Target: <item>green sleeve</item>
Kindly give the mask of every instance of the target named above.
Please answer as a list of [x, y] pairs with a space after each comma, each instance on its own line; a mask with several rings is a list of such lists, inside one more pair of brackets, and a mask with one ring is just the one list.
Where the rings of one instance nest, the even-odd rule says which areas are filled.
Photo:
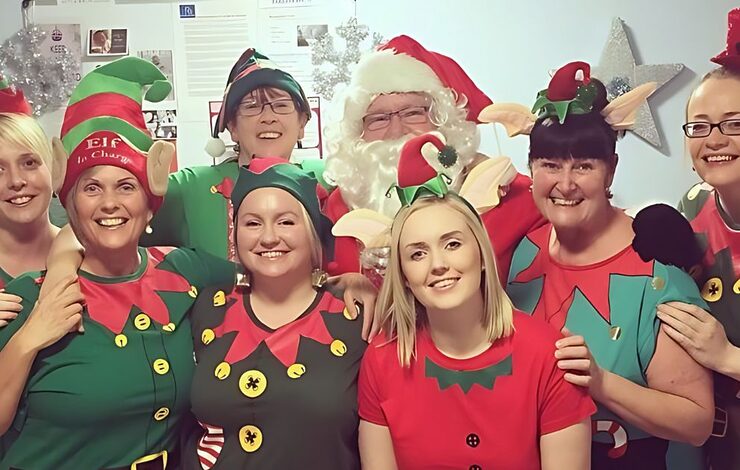
[[8, 323], [6, 327], [0, 329], [0, 350], [4, 347], [12, 337], [25, 322], [33, 309], [39, 294], [40, 289], [35, 280], [36, 276], [29, 274], [25, 274], [11, 281], [5, 288], [5, 292], [22, 297], [22, 310], [16, 318]]
[[638, 351], [644, 374], [655, 351], [656, 342], [660, 326], [660, 321], [656, 314], [657, 306], [663, 303], [678, 301], [695, 305], [708, 311], [709, 307], [703, 299], [693, 279], [686, 273], [677, 267], [664, 265], [655, 260], [654, 265], [654, 274], [652, 281], [648, 281], [645, 288], [638, 334]]
[[186, 278], [190, 284], [195, 286], [200, 291], [206, 287], [216, 285], [226, 285], [233, 284], [235, 279], [236, 267], [234, 263], [210, 254], [205, 251], [197, 249], [182, 248], [170, 252], [165, 258], [163, 264], [166, 266], [159, 266], [179, 274]]
[[187, 169], [183, 169], [169, 176], [167, 192], [163, 203], [150, 223], [151, 233], [143, 233], [139, 244], [146, 247], [153, 246], [185, 246], [189, 244], [185, 214], [184, 192], [187, 186], [184, 173]]

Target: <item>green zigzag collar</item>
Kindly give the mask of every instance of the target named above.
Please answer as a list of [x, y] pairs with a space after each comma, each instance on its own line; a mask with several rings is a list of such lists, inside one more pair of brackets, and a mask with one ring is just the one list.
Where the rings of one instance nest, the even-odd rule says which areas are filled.
[[595, 83], [590, 83], [586, 85], [579, 86], [576, 95], [573, 99], [564, 101], [552, 101], [547, 97], [548, 89], [541, 90], [538, 94], [531, 112], [538, 114], [538, 118], [550, 117], [557, 116], [561, 125], [569, 114], [586, 114], [592, 111], [593, 103], [597, 93], [597, 89]]
[[390, 198], [390, 191], [395, 188], [402, 207], [410, 205], [420, 196], [432, 194], [440, 198], [449, 192], [448, 185], [452, 181], [445, 175], [440, 172], [437, 176], [420, 185], [405, 187], [401, 187], [394, 183], [385, 195]]
[[459, 385], [465, 394], [469, 391], [473, 384], [478, 384], [483, 387], [492, 390], [497, 377], [512, 375], [512, 355], [510, 354], [501, 361], [488, 367], [482, 369], [471, 371], [460, 371], [448, 369], [437, 364], [427, 357], [425, 363], [425, 377], [436, 379], [441, 390], [444, 390], [456, 384]]

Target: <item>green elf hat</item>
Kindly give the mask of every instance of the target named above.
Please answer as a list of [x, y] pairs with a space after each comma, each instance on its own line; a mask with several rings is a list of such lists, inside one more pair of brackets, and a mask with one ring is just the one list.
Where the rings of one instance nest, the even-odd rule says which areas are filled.
[[[80, 82], [70, 98], [61, 129], [61, 143], [55, 138], [54, 149], [54, 186], [63, 204], [66, 204], [66, 197], [82, 173], [89, 168], [98, 165], [111, 165], [126, 169], [135, 175], [143, 185], [148, 197], [151, 209], [156, 210], [161, 204], [166, 187], [167, 168], [162, 168], [172, 157], [174, 150], [173, 145], [158, 141], [157, 149], [152, 149], [153, 141], [144, 121], [142, 110], [142, 97], [151, 102], [157, 102], [166, 98], [172, 87], [160, 70], [150, 62], [136, 57], [125, 57], [102, 66], [87, 74]], [[144, 86], [150, 86], [144, 95]]]
[[0, 73], [0, 113], [15, 113], [28, 115], [32, 115], [32, 110], [25, 98], [22, 90], [11, 85], [10, 85]]
[[207, 144], [205, 149], [208, 154], [214, 158], [220, 157], [225, 151], [225, 145], [219, 136], [226, 128], [227, 122], [226, 116], [232, 115], [244, 96], [256, 89], [262, 87], [270, 87], [280, 89], [289, 93], [300, 109], [310, 120], [311, 114], [310, 106], [303, 90], [298, 82], [288, 73], [280, 69], [265, 56], [251, 48], [243, 53], [234, 65], [229, 75], [224, 93], [221, 109], [212, 130], [212, 137]]
[[596, 84], [591, 83], [590, 72], [590, 64], [583, 62], [577, 61], [569, 63], [558, 69], [552, 77], [547, 89], [542, 90], [538, 93], [536, 101], [532, 109], [532, 113], [538, 114], [538, 119], [549, 117], [557, 117], [561, 125], [569, 114], [586, 114], [591, 112], [597, 92]]
[[[248, 167], [244, 166], [240, 167], [239, 175], [231, 194], [231, 199], [234, 210], [234, 217], [236, 218], [241, 204], [245, 197], [251, 192], [259, 188], [272, 187], [281, 189], [286, 191], [296, 198], [305, 208], [322, 244], [325, 260], [332, 260], [334, 251], [334, 237], [331, 233], [332, 223], [330, 219], [323, 214], [320, 208], [320, 201], [325, 191], [316, 178], [313, 173], [304, 170], [298, 165], [289, 163], [280, 158], [274, 157], [254, 158]], [[332, 271], [330, 266], [328, 271]]]
[[452, 180], [443, 173], [438, 173], [427, 161], [436, 159], [447, 169], [457, 162], [457, 153], [455, 149], [445, 144], [444, 136], [438, 132], [434, 131], [414, 137], [403, 145], [398, 163], [397, 182], [387, 192], [385, 196], [389, 196], [391, 190], [395, 188], [402, 206], [411, 205], [418, 197], [433, 195], [441, 198], [449, 191], [448, 185]]

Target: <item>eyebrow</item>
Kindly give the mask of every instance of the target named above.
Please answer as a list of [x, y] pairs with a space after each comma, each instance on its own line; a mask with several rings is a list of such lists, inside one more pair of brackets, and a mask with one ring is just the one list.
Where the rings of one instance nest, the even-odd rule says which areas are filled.
[[[276, 217], [277, 218], [287, 215], [298, 216], [297, 212], [291, 211], [285, 211], [277, 214]], [[249, 216], [256, 217], [261, 219], [264, 218], [260, 215], [256, 213], [252, 212], [246, 212], [240, 217], [245, 217]]]
[[[455, 230], [446, 233], [440, 236], [439, 240], [445, 240], [456, 237], [460, 237], [464, 234], [459, 230]], [[423, 248], [429, 245], [425, 242], [416, 242], [407, 244], [404, 249], [413, 248]]]
[[[734, 116], [740, 114], [740, 111], [733, 111], [731, 112], [727, 112], [722, 115], [724, 119], [725, 118], [732, 116]], [[693, 117], [693, 119], [708, 119], [709, 117], [708, 115], [704, 114], [698, 114]]]

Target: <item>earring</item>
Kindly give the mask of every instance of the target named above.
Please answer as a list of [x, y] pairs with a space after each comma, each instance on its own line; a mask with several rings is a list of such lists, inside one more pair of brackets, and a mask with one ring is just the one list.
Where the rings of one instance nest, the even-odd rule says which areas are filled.
[[328, 278], [328, 274], [320, 268], [317, 268], [312, 271], [311, 276], [311, 282], [312, 286], [316, 289], [320, 289], [327, 282]]
[[152, 228], [148, 223], [145, 228], [145, 233], [150, 234], [154, 233]]
[[531, 193], [533, 190], [533, 185], [532, 183], [529, 187], [529, 192]]
[[605, 191], [606, 197], [607, 199], [611, 199], [613, 198], [613, 194], [608, 186], [606, 189], [605, 187]]
[[237, 155], [241, 154], [240, 153], [240, 146], [239, 142], [236, 142], [233, 148], [234, 153]]
[[248, 273], [241, 264], [237, 265], [235, 280], [235, 287], [238, 289], [247, 289], [251, 287], [251, 280]]

